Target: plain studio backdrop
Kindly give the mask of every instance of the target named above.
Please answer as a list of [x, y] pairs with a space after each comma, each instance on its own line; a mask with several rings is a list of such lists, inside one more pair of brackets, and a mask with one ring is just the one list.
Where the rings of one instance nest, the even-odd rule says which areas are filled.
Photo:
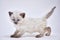
[[[8, 14], [9, 11], [16, 11], [14, 10], [20, 11], [24, 11], [28, 17], [39, 18], [43, 17], [45, 15], [55, 6], [56, 6], [56, 8], [53, 13], [51, 17], [46, 21], [48, 21], [47, 26], [50, 26], [52, 30], [51, 36], [47, 37], [44, 37], [36, 39], [37, 38], [31, 37], [32, 38], [28, 37], [19, 38], [22, 40], [30, 40], [28, 39], [32, 40], [36, 40], [34, 39], [38, 40], [42, 39], [40, 40], [46, 40], [44, 39], [49, 40], [59, 40], [60, 38], [59, 39], [60, 35], [60, 14], [59, 9], [60, 11], [60, 7], [59, 3], [60, 5], [60, 0], [0, 0], [0, 40], [13, 40], [13, 37], [12, 39], [8, 36], [14, 33], [15, 29], [13, 23], [12, 23]], [[6, 36], [7, 36], [7, 37], [6, 38]], [[16, 40], [17, 40], [17, 39], [16, 38]], [[18, 40], [19, 40], [19, 39], [18, 38]]]

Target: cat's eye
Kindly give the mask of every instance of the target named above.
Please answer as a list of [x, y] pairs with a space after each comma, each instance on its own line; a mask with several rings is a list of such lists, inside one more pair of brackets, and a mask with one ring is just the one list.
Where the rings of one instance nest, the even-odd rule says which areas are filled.
[[17, 21], [20, 21], [18, 18]]
[[14, 21], [15, 21], [15, 19], [11, 19]]

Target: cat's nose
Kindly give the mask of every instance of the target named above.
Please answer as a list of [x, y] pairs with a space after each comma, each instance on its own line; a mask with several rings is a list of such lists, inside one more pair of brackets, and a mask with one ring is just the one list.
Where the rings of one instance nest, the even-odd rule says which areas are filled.
[[17, 24], [17, 22], [13, 22], [16, 24]]

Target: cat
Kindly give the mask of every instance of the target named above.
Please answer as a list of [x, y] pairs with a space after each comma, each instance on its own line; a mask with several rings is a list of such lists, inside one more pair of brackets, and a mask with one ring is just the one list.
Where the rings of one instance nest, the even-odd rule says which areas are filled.
[[[40, 19], [40, 18], [25, 18], [26, 13], [25, 12], [16, 12], [14, 11], [14, 12], [9, 11], [8, 13], [9, 13], [10, 18], [15, 25], [16, 27], [15, 28], [16, 28], [16, 30], [15, 33], [13, 35], [11, 35], [11, 37], [18, 38], [21, 37], [25, 32], [33, 33], [33, 32], [39, 32], [40, 34], [39, 34], [35, 36], [36, 38], [43, 37], [44, 36], [44, 33], [46, 36], [50, 36], [51, 33], [51, 27], [47, 26], [47, 20], [51, 16], [54, 11], [54, 10], [56, 8], [56, 6], [53, 7], [48, 13], [47, 15], [44, 16], [43, 18]], [[45, 34], [46, 33], [46, 34]]]

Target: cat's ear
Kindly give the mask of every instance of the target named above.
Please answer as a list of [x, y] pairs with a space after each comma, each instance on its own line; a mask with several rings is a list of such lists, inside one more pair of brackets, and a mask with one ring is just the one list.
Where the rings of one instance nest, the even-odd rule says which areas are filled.
[[20, 16], [23, 18], [25, 18], [25, 13], [20, 13]]
[[9, 13], [9, 17], [10, 16], [14, 13], [10, 11], [7, 13]]

